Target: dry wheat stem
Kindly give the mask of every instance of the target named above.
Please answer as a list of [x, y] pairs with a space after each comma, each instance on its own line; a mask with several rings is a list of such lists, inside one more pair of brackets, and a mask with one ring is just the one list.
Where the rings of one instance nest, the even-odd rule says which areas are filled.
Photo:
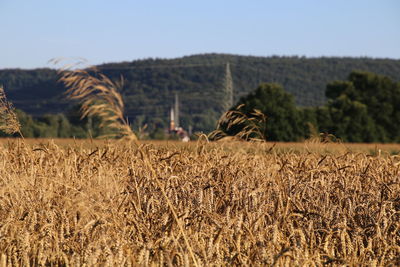
[[123, 81], [122, 76], [120, 81], [114, 82], [106, 76], [93, 67], [89, 68], [72, 70], [70, 66], [60, 68], [59, 73], [60, 77], [59, 81], [63, 82], [67, 89], [66, 94], [70, 99], [79, 101], [81, 108], [82, 118], [87, 117], [96, 117], [100, 118], [100, 127], [109, 129], [110, 133], [102, 135], [100, 138], [120, 138], [124, 140], [136, 141], [137, 137], [132, 130], [127, 119], [124, 115], [124, 103], [119, 90], [123, 85]]
[[18, 133], [23, 139], [23, 135], [21, 131], [21, 126], [16, 114], [13, 106], [12, 103], [7, 100], [4, 89], [1, 85], [0, 88], [0, 130], [8, 134], [13, 134]]

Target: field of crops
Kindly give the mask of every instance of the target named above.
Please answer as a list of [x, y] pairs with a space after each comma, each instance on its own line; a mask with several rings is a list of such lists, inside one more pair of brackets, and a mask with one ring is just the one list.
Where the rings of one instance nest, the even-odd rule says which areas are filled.
[[0, 150], [0, 266], [56, 265], [77, 266], [162, 266], [166, 265], [215, 266], [245, 265], [298, 266], [344, 265], [351, 266], [400, 266], [400, 159], [397, 146], [372, 145], [365, 148], [341, 144], [317, 144], [221, 143], [194, 142], [189, 144], [167, 143], [143, 143], [139, 145], [131, 143], [76, 141], [64, 142], [2, 140]]

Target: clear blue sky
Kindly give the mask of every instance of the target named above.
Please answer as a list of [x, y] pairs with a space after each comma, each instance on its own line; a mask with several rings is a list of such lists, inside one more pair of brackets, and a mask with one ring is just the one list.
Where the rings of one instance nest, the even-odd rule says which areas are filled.
[[92, 64], [108, 62], [130, 61], [135, 59], [153, 57], [170, 58], [193, 54], [215, 52], [262, 56], [277, 55], [304, 55], [309, 57], [324, 56], [359, 56], [400, 58], [400, 1], [396, 0], [304, 0], [276, 0], [272, 1], [262, 0], [200, 0], [54, 0], [0, 0], [0, 68], [29, 68], [50, 66], [46, 62], [53, 57], [84, 57]]

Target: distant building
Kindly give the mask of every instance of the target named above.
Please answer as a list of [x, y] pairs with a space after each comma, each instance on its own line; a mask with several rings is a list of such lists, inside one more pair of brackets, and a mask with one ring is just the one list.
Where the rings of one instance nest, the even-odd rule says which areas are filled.
[[[181, 141], [186, 142], [190, 141], [190, 138], [188, 132], [183, 129], [183, 128], [178, 126], [176, 123], [176, 113], [173, 107], [172, 109], [171, 107], [170, 114], [170, 118], [169, 133], [171, 134], [175, 134], [179, 137]], [[177, 107], [179, 106], [175, 104], [175, 107]]]
[[174, 131], [176, 127], [175, 123], [175, 119], [174, 110], [175, 109], [171, 108], [170, 113], [170, 125], [169, 130], [170, 132]]

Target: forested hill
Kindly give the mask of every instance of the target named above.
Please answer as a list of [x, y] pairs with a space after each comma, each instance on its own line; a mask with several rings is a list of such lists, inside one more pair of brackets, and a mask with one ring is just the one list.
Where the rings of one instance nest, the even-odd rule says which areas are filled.
[[[166, 125], [170, 108], [173, 102], [174, 92], [179, 92], [181, 112], [181, 125], [185, 127], [193, 126], [195, 130], [209, 130], [215, 126], [215, 122], [222, 111], [223, 88], [226, 66], [229, 61], [234, 87], [235, 101], [244, 95], [253, 90], [262, 82], [273, 82], [282, 84], [285, 89], [294, 95], [298, 105], [305, 106], [314, 106], [323, 104], [325, 100], [325, 88], [327, 83], [336, 80], [345, 80], [352, 70], [359, 70], [372, 72], [385, 75], [396, 81], [400, 81], [400, 60], [361, 58], [348, 58], [326, 57], [316, 58], [294, 57], [264, 57], [242, 56], [223, 54], [204, 54], [172, 59], [147, 59], [128, 62], [104, 64], [97, 66], [101, 71], [112, 78], [124, 77], [125, 83], [123, 94], [126, 102], [128, 117], [136, 124], [148, 123], [150, 127]], [[65, 89], [56, 82], [57, 78], [56, 71], [49, 69], [21, 70], [16, 69], [0, 70], [0, 84], [4, 85], [6, 92], [16, 107], [36, 116], [46, 113], [64, 112], [67, 108], [68, 103], [64, 100], [62, 93]]]

